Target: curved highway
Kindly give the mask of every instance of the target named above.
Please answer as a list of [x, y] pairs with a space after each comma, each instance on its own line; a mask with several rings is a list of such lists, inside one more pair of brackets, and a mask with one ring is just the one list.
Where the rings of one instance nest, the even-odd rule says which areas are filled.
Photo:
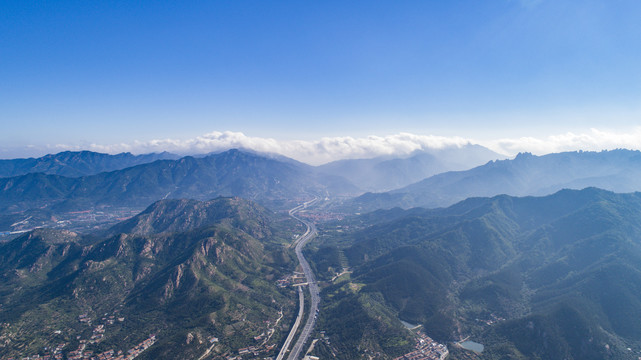
[[[314, 224], [308, 221], [294, 215], [319, 199], [315, 199], [298, 206], [288, 212], [290, 216], [306, 225], [306, 231], [296, 242], [295, 252], [304, 273], [310, 291], [311, 301], [311, 306], [306, 323], [302, 331], [286, 360], [296, 360], [300, 357], [303, 347], [309, 338], [315, 325], [320, 299], [318, 286], [313, 273], [309, 264], [303, 255], [302, 250], [307, 243], [317, 234], [316, 228]], [[281, 360], [286, 352], [292, 337], [296, 331], [300, 322], [303, 311], [302, 306], [302, 302], [299, 311], [299, 315], [293, 328], [292, 328], [285, 344], [278, 355], [277, 360]]]

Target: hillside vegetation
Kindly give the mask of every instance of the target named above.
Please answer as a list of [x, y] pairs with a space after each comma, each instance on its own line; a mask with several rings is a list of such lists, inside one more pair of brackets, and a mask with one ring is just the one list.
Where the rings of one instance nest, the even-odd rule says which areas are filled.
[[95, 346], [96, 352], [112, 349], [125, 351], [152, 335], [157, 335], [158, 342], [141, 355], [143, 359], [166, 358], [193, 358], [199, 356], [211, 345], [208, 339], [219, 338], [215, 354], [255, 344], [253, 337], [267, 332], [283, 314], [285, 318], [275, 329], [272, 342], [277, 343], [283, 335], [281, 326], [287, 327], [295, 309], [293, 291], [275, 287], [275, 281], [292, 271], [295, 264], [284, 244], [289, 242], [296, 225], [253, 203], [237, 198], [219, 198], [205, 203], [191, 200], [164, 200], [154, 204], [142, 214], [112, 228], [105, 238], [85, 237], [67, 231], [49, 230], [35, 230], [0, 246], [0, 323], [6, 324], [0, 329], [0, 358], [41, 353], [44, 348], [66, 343], [66, 351], [78, 348], [80, 339], [88, 339], [97, 323], [105, 325], [110, 315], [112, 320], [105, 328], [104, 339]]
[[161, 160], [120, 170], [75, 178], [39, 173], [31, 173], [16, 177], [0, 178], [0, 212], [8, 213], [34, 209], [51, 209], [56, 212], [90, 209], [108, 206], [126, 206], [144, 208], [158, 200], [168, 198], [190, 198], [206, 200], [220, 196], [238, 196], [279, 208], [288, 207], [293, 199], [304, 199], [315, 193], [349, 194], [358, 192], [355, 186], [343, 179], [316, 173], [311, 167], [291, 161], [283, 161], [237, 150], [231, 150], [201, 158], [187, 157], [176, 160]]
[[[348, 281], [327, 288], [325, 295], [362, 310], [352, 310], [351, 314], [367, 313], [367, 309], [384, 305], [377, 317], [377, 324], [395, 324], [399, 319], [415, 324], [422, 324], [426, 333], [441, 342], [450, 342], [470, 336], [485, 345], [483, 359], [630, 359], [638, 357], [641, 350], [641, 326], [637, 320], [641, 313], [641, 194], [617, 194], [593, 188], [580, 191], [564, 190], [547, 197], [515, 197], [473, 198], [444, 209], [430, 210], [424, 209], [379, 211], [353, 220], [351, 232], [337, 232], [327, 225], [315, 259], [322, 273], [331, 265], [338, 266], [337, 252], [328, 250], [336, 245], [354, 271]], [[364, 339], [354, 335], [362, 332], [341, 320], [344, 315], [331, 301], [325, 309], [325, 322], [333, 324], [332, 333], [342, 345], [346, 358], [360, 358], [355, 351]], [[389, 356], [398, 354], [393, 348], [382, 349]]]

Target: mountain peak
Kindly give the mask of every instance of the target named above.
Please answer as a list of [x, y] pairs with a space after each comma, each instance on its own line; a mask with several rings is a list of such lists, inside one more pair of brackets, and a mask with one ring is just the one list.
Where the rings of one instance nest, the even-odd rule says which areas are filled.
[[30, 240], [38, 238], [45, 243], [50, 244], [56, 244], [61, 243], [74, 242], [79, 239], [79, 235], [76, 233], [68, 230], [60, 229], [38, 228], [22, 236]]
[[[232, 222], [240, 227], [249, 220], [256, 222], [265, 222], [271, 215], [268, 210], [250, 201], [235, 197], [220, 197], [209, 201], [200, 201], [189, 199], [166, 199], [155, 202], [137, 216], [113, 226], [108, 232], [109, 234], [126, 233], [141, 235], [170, 232], [184, 232], [225, 222]], [[246, 231], [251, 232], [251, 226], [246, 226]]]
[[513, 159], [516, 160], [521, 160], [533, 158], [534, 156], [532, 153], [528, 152], [519, 152], [515, 158]]

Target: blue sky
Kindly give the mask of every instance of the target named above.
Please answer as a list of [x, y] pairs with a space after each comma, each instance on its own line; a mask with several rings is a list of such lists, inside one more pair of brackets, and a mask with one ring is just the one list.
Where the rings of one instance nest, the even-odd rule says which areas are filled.
[[406, 133], [462, 138], [490, 142], [500, 139], [547, 138], [561, 134], [594, 134], [595, 130], [626, 135], [641, 125], [641, 2], [620, 0], [366, 1], [135, 1], [59, 1], [0, 1], [0, 158], [28, 153], [27, 146], [38, 148], [62, 144], [71, 148], [141, 143], [161, 139], [185, 141], [214, 132], [228, 131], [281, 141], [314, 141], [323, 137], [362, 137]]

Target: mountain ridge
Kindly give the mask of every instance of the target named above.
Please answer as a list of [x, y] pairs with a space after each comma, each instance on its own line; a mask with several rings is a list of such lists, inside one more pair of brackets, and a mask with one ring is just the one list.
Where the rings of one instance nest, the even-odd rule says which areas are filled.
[[352, 193], [358, 191], [353, 185], [340, 178], [328, 178], [317, 174], [308, 168], [232, 149], [222, 153], [201, 158], [185, 157], [175, 160], [161, 160], [124, 169], [77, 178], [73, 178], [35, 173], [9, 178], [0, 178], [0, 211], [18, 211], [33, 208], [56, 208], [60, 210], [119, 205], [124, 206], [145, 207], [157, 200], [165, 198], [193, 198], [202, 200], [222, 196], [239, 196], [268, 203], [287, 201], [293, 198], [309, 197], [311, 193]]
[[539, 156], [528, 153], [521, 153], [511, 160], [496, 160], [469, 170], [442, 173], [402, 188], [382, 193], [366, 193], [348, 203], [346, 207], [364, 212], [382, 208], [391, 208], [397, 206], [404, 208], [417, 207], [446, 207], [470, 197], [487, 197], [503, 194], [518, 196], [534, 195], [539, 196], [548, 195], [564, 188], [580, 189], [593, 186], [618, 192], [629, 192], [641, 190], [641, 184], [638, 180], [641, 175], [641, 152], [622, 149], [608, 151], [594, 152], [585, 151], [557, 153]]
[[176, 159], [180, 156], [168, 152], [154, 153], [136, 155], [126, 152], [113, 155], [89, 151], [83, 151], [66, 151], [54, 154], [48, 154], [38, 158], [4, 159], [0, 159], [0, 177], [13, 177], [23, 175], [30, 173], [42, 173], [50, 175], [59, 175], [69, 177], [78, 177], [98, 174], [98, 173], [124, 169], [133, 166], [152, 162], [157, 160]]
[[[195, 214], [201, 211], [215, 216], [181, 226], [129, 233], [123, 232], [82, 241], [81, 236], [60, 230], [37, 229], [6, 243], [0, 243], [0, 319], [11, 327], [0, 327], [0, 338], [12, 340], [0, 346], [0, 358], [39, 353], [44, 347], [54, 348], [62, 341], [67, 344], [66, 353], [80, 346], [80, 338], [87, 339], [97, 324], [102, 324], [104, 332], [100, 340], [85, 343], [95, 354], [112, 349], [127, 350], [155, 333], [159, 341], [139, 357], [144, 359], [198, 357], [210, 347], [209, 339], [216, 336], [220, 341], [214, 353], [222, 353], [255, 344], [253, 337], [267, 332], [271, 323], [275, 342], [287, 332], [274, 324], [284, 316], [288, 322], [294, 313], [293, 290], [276, 287], [275, 280], [294, 270], [293, 258], [282, 244], [290, 241], [295, 223], [250, 201], [236, 198], [221, 198], [203, 203], [190, 200], [162, 200], [154, 204], [136, 220], [143, 222], [151, 214], [157, 215], [158, 224], [178, 224], [186, 216], [175, 210], [176, 202], [185, 213]], [[126, 223], [121, 229], [138, 229]], [[271, 349], [261, 348], [267, 355]], [[255, 218], [259, 213], [263, 221]]]
[[[499, 195], [491, 198], [471, 198], [447, 208], [433, 209], [385, 210], [365, 215], [354, 221], [358, 225], [347, 233], [344, 226], [334, 237], [326, 235], [323, 246], [339, 246], [353, 272], [347, 281], [327, 288], [325, 296], [352, 299], [366, 294], [404, 321], [422, 325], [426, 333], [440, 342], [452, 342], [468, 336], [485, 345], [483, 359], [603, 359], [631, 359], [633, 355], [627, 348], [641, 348], [641, 326], [634, 320], [641, 309], [641, 241], [641, 193], [620, 194], [596, 188], [582, 190], [563, 190], [544, 197]], [[327, 306], [324, 323], [340, 322], [337, 310]], [[318, 251], [317, 264], [332, 264], [329, 250]], [[329, 336], [344, 336], [339, 327], [333, 327]], [[459, 352], [455, 350], [452, 359], [466, 359]], [[394, 323], [394, 318], [383, 318], [379, 321]]]

